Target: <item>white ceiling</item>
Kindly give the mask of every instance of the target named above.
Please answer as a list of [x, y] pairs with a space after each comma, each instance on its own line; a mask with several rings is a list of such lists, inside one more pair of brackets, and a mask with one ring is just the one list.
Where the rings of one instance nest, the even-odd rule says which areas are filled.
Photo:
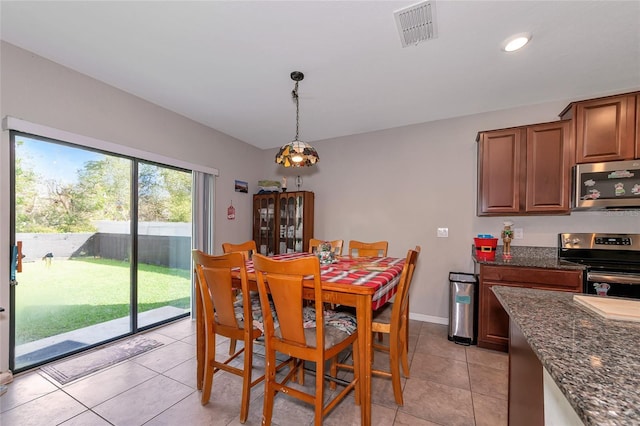
[[[187, 2], [1, 1], [1, 39], [259, 147], [272, 148], [292, 140], [295, 133], [295, 108], [291, 98], [290, 71], [299, 70], [306, 75], [300, 86], [300, 139], [311, 142], [323, 139], [554, 100], [578, 99], [640, 88], [640, 1], [436, 1], [438, 38], [402, 49], [392, 11], [416, 3], [412, 1], [205, 1]], [[519, 32], [532, 32], [533, 40], [522, 51], [507, 54], [499, 49], [504, 39]]]

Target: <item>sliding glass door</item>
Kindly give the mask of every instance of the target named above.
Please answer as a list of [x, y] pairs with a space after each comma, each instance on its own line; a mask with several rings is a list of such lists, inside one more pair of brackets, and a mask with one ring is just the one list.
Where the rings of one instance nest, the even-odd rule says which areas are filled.
[[192, 173], [142, 162], [138, 166], [138, 175], [137, 268], [137, 327], [143, 328], [190, 312], [191, 280], [191, 235], [192, 199], [191, 195]]
[[17, 285], [11, 288], [11, 369], [17, 372], [137, 331], [142, 328], [188, 314], [190, 309], [191, 185], [191, 172], [179, 170], [33, 136], [11, 132], [13, 163], [12, 218], [13, 244], [21, 248]]

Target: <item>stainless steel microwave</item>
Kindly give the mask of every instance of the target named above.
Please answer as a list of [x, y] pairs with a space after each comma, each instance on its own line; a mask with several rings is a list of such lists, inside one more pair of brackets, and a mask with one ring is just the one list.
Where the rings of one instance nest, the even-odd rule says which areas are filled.
[[574, 165], [572, 180], [573, 185], [572, 192], [572, 210], [626, 209], [640, 209], [640, 160], [630, 160], [628, 161], [620, 161]]

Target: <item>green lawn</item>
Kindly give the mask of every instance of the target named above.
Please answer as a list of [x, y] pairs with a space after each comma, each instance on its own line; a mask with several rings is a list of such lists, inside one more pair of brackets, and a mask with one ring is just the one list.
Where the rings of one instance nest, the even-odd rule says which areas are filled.
[[[128, 316], [130, 301], [130, 270], [127, 262], [91, 258], [79, 260], [55, 260], [49, 267], [43, 262], [23, 263], [23, 272], [18, 274], [19, 285], [15, 287], [16, 293], [16, 345], [21, 344], [111, 320]], [[164, 306], [173, 306], [184, 309], [190, 309], [190, 271], [143, 264], [139, 265], [138, 282], [138, 311], [142, 312]]]

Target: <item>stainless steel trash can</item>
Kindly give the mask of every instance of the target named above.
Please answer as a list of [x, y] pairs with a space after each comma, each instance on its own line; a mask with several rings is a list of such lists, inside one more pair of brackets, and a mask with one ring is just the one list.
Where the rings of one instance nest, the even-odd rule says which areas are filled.
[[449, 321], [448, 339], [456, 343], [466, 345], [476, 344], [477, 340], [477, 291], [478, 283], [475, 275], [470, 273], [450, 272], [449, 276], [450, 286]]

